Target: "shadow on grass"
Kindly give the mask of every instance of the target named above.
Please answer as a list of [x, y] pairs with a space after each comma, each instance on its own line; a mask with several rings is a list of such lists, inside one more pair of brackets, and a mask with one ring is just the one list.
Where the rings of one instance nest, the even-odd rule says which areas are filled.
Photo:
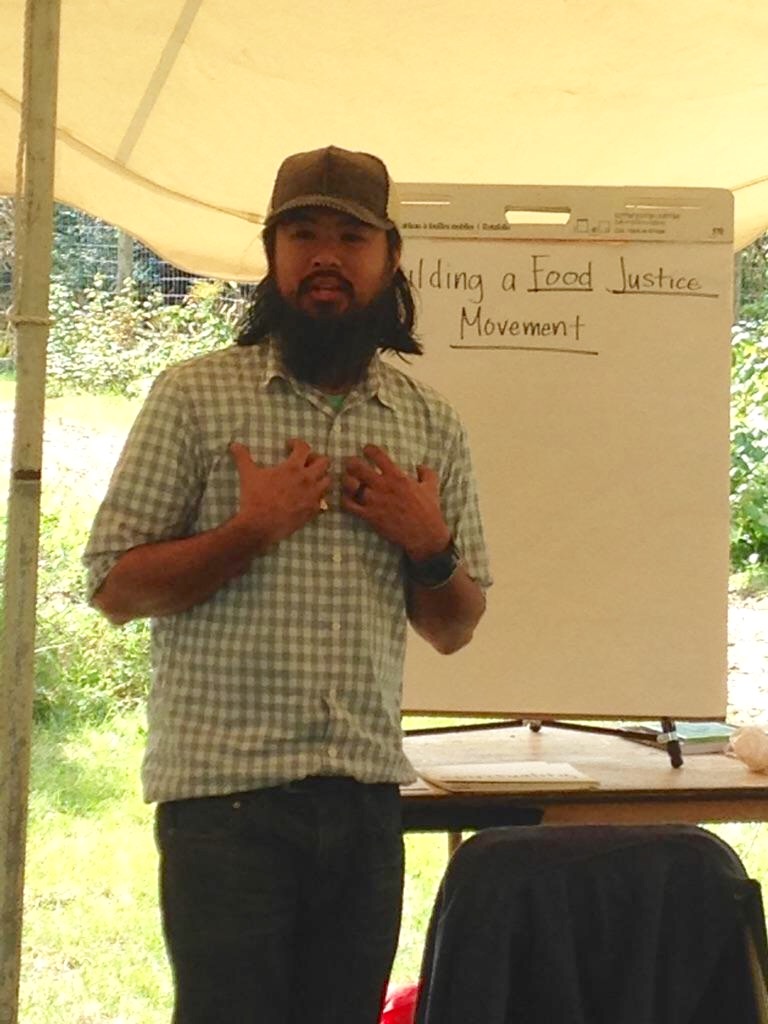
[[39, 811], [60, 813], [82, 817], [102, 815], [114, 804], [133, 798], [136, 794], [141, 742], [137, 732], [126, 735], [125, 724], [93, 726], [58, 723], [35, 727], [32, 752], [31, 797]]
[[729, 581], [729, 595], [743, 599], [768, 597], [768, 565], [759, 565], [747, 570], [732, 574]]

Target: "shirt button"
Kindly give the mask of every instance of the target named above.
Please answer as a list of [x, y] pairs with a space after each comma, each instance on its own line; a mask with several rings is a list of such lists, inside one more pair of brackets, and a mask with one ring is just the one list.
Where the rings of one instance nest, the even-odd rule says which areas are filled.
[[342, 628], [341, 621], [334, 621], [332, 624], [332, 631], [335, 633], [340, 633]]
[[342, 553], [340, 549], [334, 549], [332, 555], [332, 559], [333, 563], [338, 564], [342, 563]]

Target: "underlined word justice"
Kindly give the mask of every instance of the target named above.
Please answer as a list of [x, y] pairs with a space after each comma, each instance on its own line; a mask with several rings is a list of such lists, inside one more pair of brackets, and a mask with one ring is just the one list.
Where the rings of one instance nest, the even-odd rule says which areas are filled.
[[531, 294], [541, 294], [562, 292], [589, 293], [602, 289], [613, 295], [657, 295], [717, 299], [720, 293], [706, 288], [698, 277], [678, 268], [672, 269], [662, 264], [642, 265], [639, 261], [631, 262], [624, 256], [618, 257], [606, 280], [598, 281], [592, 259], [577, 265], [569, 264], [550, 253], [530, 254], [524, 270], [508, 269], [497, 271], [491, 283], [483, 272], [454, 266], [442, 256], [430, 261], [422, 256], [407, 272], [410, 283], [419, 290], [448, 291], [457, 292], [479, 307], [489, 292], [489, 282], [503, 293], [525, 292]]

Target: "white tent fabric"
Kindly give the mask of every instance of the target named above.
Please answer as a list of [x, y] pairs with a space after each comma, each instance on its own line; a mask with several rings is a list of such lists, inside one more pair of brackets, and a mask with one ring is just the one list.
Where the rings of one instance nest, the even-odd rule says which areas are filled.
[[[528, 4], [497, 0], [468, 6], [463, 0], [337, 0], [332, 4], [306, 0], [270, 5], [234, 0], [63, 0], [55, 197], [119, 225], [171, 261], [192, 271], [235, 280], [255, 279], [263, 269], [259, 230], [277, 165], [286, 154], [331, 143], [381, 154], [396, 181], [728, 187], [736, 198], [736, 248], [746, 245], [768, 226], [768, 4], [763, 0], [637, 0], [632, 3], [597, 0], [541, 0]], [[22, 60], [23, 0], [0, 0], [0, 192], [13, 192]]]

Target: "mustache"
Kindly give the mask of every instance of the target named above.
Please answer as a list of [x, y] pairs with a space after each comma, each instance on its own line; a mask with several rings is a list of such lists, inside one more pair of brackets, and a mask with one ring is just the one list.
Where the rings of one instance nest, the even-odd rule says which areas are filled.
[[341, 289], [349, 294], [353, 294], [354, 290], [352, 285], [343, 275], [336, 271], [325, 271], [316, 271], [308, 275], [300, 283], [298, 289], [298, 295], [301, 296], [310, 291], [317, 281], [324, 281], [333, 280]]

